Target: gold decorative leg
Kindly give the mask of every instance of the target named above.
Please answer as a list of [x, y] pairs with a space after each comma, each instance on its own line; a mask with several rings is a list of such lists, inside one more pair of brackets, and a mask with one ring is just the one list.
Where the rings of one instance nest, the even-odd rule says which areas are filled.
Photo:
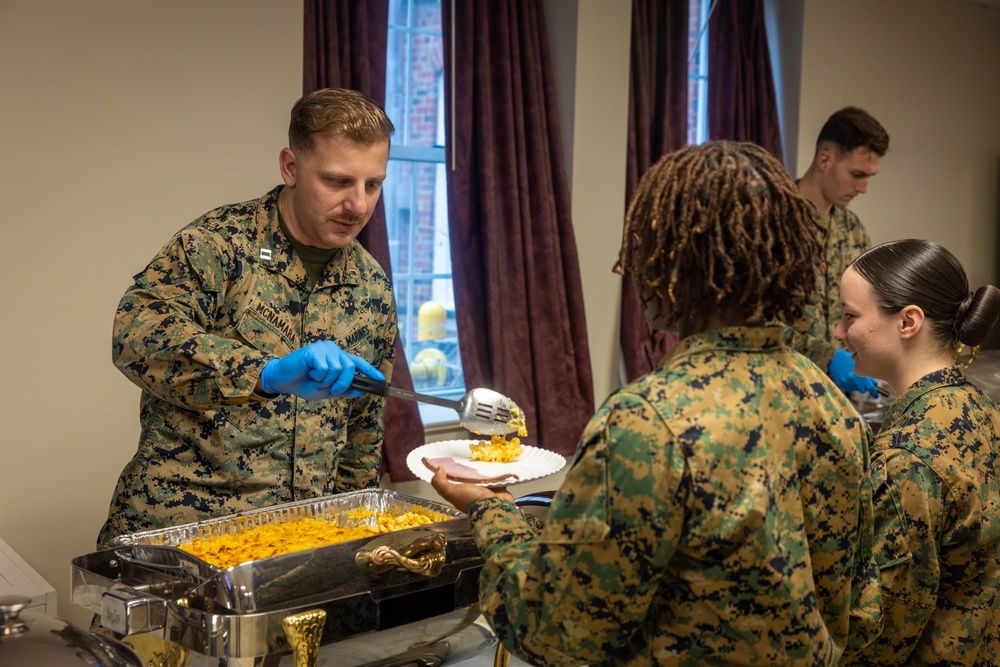
[[188, 650], [151, 633], [143, 633], [135, 635], [127, 635], [120, 640], [134, 650], [146, 667], [183, 667], [188, 664]]
[[325, 610], [313, 610], [286, 617], [282, 621], [282, 625], [289, 643], [293, 651], [293, 662], [295, 667], [316, 667], [318, 660], [318, 652], [325, 623], [326, 614]]
[[494, 667], [508, 667], [509, 661], [509, 653], [502, 644], [498, 640], [494, 661]]

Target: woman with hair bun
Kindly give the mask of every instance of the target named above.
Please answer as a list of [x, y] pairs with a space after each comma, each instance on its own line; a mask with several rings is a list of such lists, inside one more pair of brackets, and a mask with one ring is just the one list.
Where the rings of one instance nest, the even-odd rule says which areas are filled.
[[884, 627], [877, 640], [842, 662], [851, 665], [995, 665], [1000, 663], [1000, 594], [1000, 481], [998, 477], [1000, 446], [1000, 412], [991, 399], [966, 379], [964, 368], [956, 363], [959, 345], [981, 345], [1000, 316], [1000, 289], [988, 284], [971, 293], [965, 271], [957, 259], [941, 245], [929, 241], [908, 239], [881, 244], [861, 255], [845, 270], [840, 287], [845, 313], [834, 334], [855, 357], [857, 373], [885, 380], [898, 395], [889, 407], [872, 451], [876, 532], [875, 553], [880, 569]]

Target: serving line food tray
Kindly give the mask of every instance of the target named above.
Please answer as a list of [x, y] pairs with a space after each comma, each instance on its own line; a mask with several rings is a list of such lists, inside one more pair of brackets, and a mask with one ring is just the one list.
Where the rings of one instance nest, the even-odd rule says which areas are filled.
[[[439, 616], [446, 631], [453, 626], [456, 633], [472, 631], [479, 643], [495, 641], [487, 626], [474, 623], [481, 558], [472, 540], [466, 516], [447, 506], [383, 489], [370, 489], [277, 506], [175, 527], [130, 534], [116, 538], [115, 547], [73, 559], [71, 602], [101, 615], [102, 625], [122, 636], [154, 635], [171, 645], [207, 656], [233, 658], [274, 656], [291, 650], [284, 623], [298, 613], [325, 612], [320, 644], [339, 642], [349, 638], [423, 622]], [[305, 518], [332, 520], [342, 527], [375, 522], [377, 514], [399, 514], [413, 512], [431, 517], [435, 523], [257, 560], [221, 570], [177, 547], [192, 540], [232, 534], [257, 526]]]

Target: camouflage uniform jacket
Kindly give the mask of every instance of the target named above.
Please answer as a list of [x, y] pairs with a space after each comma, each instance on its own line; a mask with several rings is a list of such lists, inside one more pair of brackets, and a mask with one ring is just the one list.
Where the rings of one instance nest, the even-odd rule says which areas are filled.
[[976, 387], [968, 383], [962, 370], [956, 367], [929, 373], [899, 396], [889, 408], [873, 448], [872, 468], [875, 485], [875, 556], [881, 570], [884, 627], [877, 641], [863, 650], [850, 664], [893, 665], [1000, 665], [1000, 594], [1000, 483], [997, 462], [1000, 451], [1000, 416], [996, 405]]
[[682, 339], [654, 371], [615, 391], [589, 423], [540, 535], [534, 535], [512, 502], [499, 498], [480, 499], [469, 508], [473, 533], [485, 559], [480, 581], [480, 606], [508, 649], [535, 665], [835, 665], [849, 639], [866, 643], [878, 624], [878, 579], [871, 556], [872, 524], [867, 431], [853, 407], [817, 366], [781, 344], [778, 327], [718, 329]]
[[842, 316], [843, 310], [839, 285], [844, 272], [851, 262], [871, 246], [869, 235], [856, 214], [846, 208], [834, 207], [829, 215], [816, 221], [817, 236], [824, 250], [823, 261], [817, 267], [815, 288], [811, 302], [807, 307], [803, 317], [792, 327], [787, 327], [785, 331], [786, 344], [808, 357], [824, 370], [828, 368], [838, 344], [832, 336]]
[[332, 258], [312, 289], [304, 265], [279, 227], [277, 204], [279, 187], [257, 200], [226, 206], [209, 212], [180, 231], [138, 276], [121, 300], [114, 319], [113, 363], [142, 390], [140, 411], [141, 431], [137, 452], [121, 474], [99, 542], [105, 546], [114, 536], [139, 530], [180, 524], [257, 507], [378, 485], [385, 399], [367, 394], [359, 398], [308, 401], [285, 395], [271, 398], [255, 394], [255, 385], [266, 362], [314, 341], [330, 338], [347, 351], [367, 359], [390, 377], [397, 331], [395, 304], [389, 280], [378, 264], [356, 241]]

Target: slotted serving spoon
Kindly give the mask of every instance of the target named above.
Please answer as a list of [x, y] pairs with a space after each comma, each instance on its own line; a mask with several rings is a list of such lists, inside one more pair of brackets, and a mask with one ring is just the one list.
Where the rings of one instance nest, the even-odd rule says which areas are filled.
[[350, 389], [383, 396], [394, 396], [408, 400], [423, 402], [453, 409], [457, 412], [462, 426], [473, 433], [484, 435], [503, 434], [515, 431], [517, 427], [510, 424], [516, 405], [511, 399], [495, 391], [484, 388], [475, 388], [470, 390], [458, 401], [415, 392], [391, 386], [386, 382], [373, 379], [356, 372]]

